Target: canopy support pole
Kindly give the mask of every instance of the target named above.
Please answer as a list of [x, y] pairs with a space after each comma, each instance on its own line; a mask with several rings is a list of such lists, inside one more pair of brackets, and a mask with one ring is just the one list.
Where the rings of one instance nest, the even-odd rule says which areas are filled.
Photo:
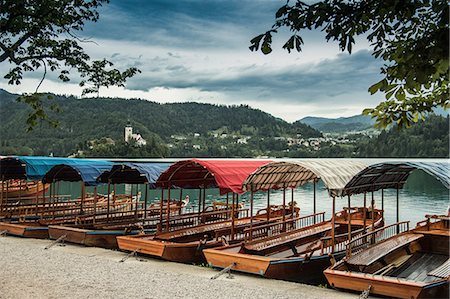
[[19, 180], [19, 199], [18, 197], [19, 201], [19, 205], [21, 203], [22, 191], [22, 180]]
[[[53, 221], [55, 218], [55, 210], [54, 206], [56, 194], [56, 182], [53, 183], [51, 199], [49, 205], [49, 210], [51, 210], [52, 218]], [[81, 203], [80, 208], [82, 208], [82, 200]]]
[[6, 199], [5, 201], [6, 205], [6, 209], [8, 205], [9, 185], [9, 180], [7, 180], [6, 183]]
[[226, 196], [226, 211], [230, 210], [229, 209], [229, 194], [227, 191]]
[[93, 223], [97, 222], [96, 221], [97, 205], [97, 186], [95, 186], [94, 189], [94, 208]]
[[113, 186], [113, 199], [112, 197], [113, 201], [114, 205], [116, 201], [116, 193], [117, 195], [116, 190], [116, 183], [114, 183]]
[[168, 190], [167, 209], [166, 224], [166, 231], [169, 232], [170, 224], [169, 226], [170, 216], [170, 210], [171, 192], [171, 186], [169, 183]]
[[282, 219], [283, 224], [282, 229], [282, 231], [285, 232], [286, 230], [286, 199], [286, 188], [283, 188], [283, 202]]
[[[313, 214], [316, 214], [316, 179], [314, 179], [313, 184]], [[314, 215], [314, 224], [316, 224], [316, 218]]]
[[83, 213], [83, 206], [85, 198], [85, 194], [86, 195], [84, 182], [82, 180], [81, 185], [81, 196], [80, 211], [80, 215], [83, 215], [84, 211]]
[[133, 211], [133, 184], [130, 184], [130, 196], [131, 200], [130, 211]]
[[[39, 191], [40, 181], [37, 181], [37, 187], [35, 201], [36, 199], [35, 208], [36, 206], [35, 216], [38, 216], [38, 209], [39, 195]], [[2, 187], [3, 185], [3, 180], [2, 182]], [[45, 190], [45, 189], [46, 188], [42, 189]], [[2, 192], [3, 194], [3, 189]]]
[[[184, 189], [180, 188], [179, 200], [180, 204], [179, 215], [180, 215], [182, 210], [181, 207], [183, 204], [183, 190]], [[187, 210], [187, 207], [186, 208]]]
[[3, 214], [3, 201], [4, 187], [4, 183], [5, 183], [4, 179], [4, 175], [2, 175], [1, 182], [2, 186], [1, 187], [0, 204], [0, 214]]
[[162, 231], [163, 215], [163, 204], [164, 192], [164, 188], [161, 189], [160, 206], [160, 216], [159, 214], [160, 221], [159, 225], [157, 230], [159, 231], [157, 232], [161, 232]]
[[366, 192], [364, 192], [363, 210], [363, 227], [365, 230], [366, 226], [367, 211], [366, 204], [367, 206], [366, 199]]
[[348, 244], [349, 256], [351, 256], [351, 237], [352, 233], [351, 220], [351, 202], [350, 195], [348, 195], [348, 214]]
[[372, 191], [371, 196], [371, 216], [372, 224], [371, 222], [372, 227], [371, 229], [372, 231], [375, 230], [374, 224], [375, 214], [375, 206], [374, 191]]
[[[50, 210], [50, 204], [52, 200], [52, 193], [53, 187], [53, 183], [54, 182], [50, 183], [49, 190], [49, 196], [48, 200], [49, 204], [48, 210]], [[44, 212], [46, 209], [47, 204], [45, 202], [44, 204]], [[7, 185], [7, 190], [8, 188], [8, 183]], [[8, 193], [8, 190], [7, 191]]]
[[335, 247], [335, 198], [333, 195], [332, 200], [332, 229], [331, 233], [332, 241], [332, 248], [331, 252], [334, 253]]
[[[399, 220], [399, 186], [397, 183], [396, 190], [396, 221], [398, 224]], [[397, 235], [399, 232], [399, 227], [397, 223]]]
[[235, 199], [235, 194], [233, 191], [232, 196], [232, 213], [231, 218], [232, 222], [231, 229], [231, 240], [234, 240], [235, 223], [235, 203], [234, 205]]
[[270, 218], [270, 210], [271, 212], [270, 203], [270, 188], [267, 192], [267, 203], [266, 218], [267, 222], [269, 222]]
[[253, 225], [253, 203], [254, 195], [253, 186], [252, 189], [250, 196], [250, 238], [250, 242], [252, 240], [253, 230], [252, 231]]
[[200, 215], [201, 209], [201, 202], [202, 192], [201, 188], [199, 188], [199, 192], [198, 203], [198, 215]]
[[147, 211], [148, 201], [148, 193], [149, 185], [147, 184], [143, 185], [145, 186], [145, 190], [144, 207], [144, 219], [148, 218], [147, 217], [147, 215], [148, 209]]
[[140, 200], [139, 195], [139, 186], [140, 185], [136, 184], [136, 200], [134, 204], [135, 204], [135, 219], [139, 218], [138, 217], [138, 205]]
[[108, 180], [108, 188], [107, 193], [108, 191], [107, 198], [107, 223], [109, 223], [110, 213], [110, 200], [111, 184], [111, 180]]
[[206, 187], [204, 187], [203, 190], [202, 206], [202, 213], [206, 212], [205, 211], [205, 206], [206, 202], [205, 204], [206, 198]]
[[385, 221], [384, 216], [384, 189], [381, 189], [381, 207], [383, 226]]
[[[46, 195], [45, 197], [46, 189], [46, 185], [44, 182], [43, 186], [42, 199], [43, 204], [42, 207], [43, 207], [42, 211], [45, 212], [45, 207]], [[43, 213], [41, 213], [40, 216], [41, 220], [43, 216]]]
[[291, 218], [292, 218], [296, 217], [294, 215], [295, 208], [294, 207], [294, 188], [292, 188], [291, 191]]

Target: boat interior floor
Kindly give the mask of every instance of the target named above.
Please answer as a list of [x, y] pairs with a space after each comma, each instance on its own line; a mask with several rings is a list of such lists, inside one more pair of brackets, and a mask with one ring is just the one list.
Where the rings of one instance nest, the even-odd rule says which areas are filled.
[[328, 221], [322, 224], [311, 228], [301, 229], [285, 234], [276, 237], [272, 237], [267, 240], [262, 240], [253, 244], [243, 245], [244, 249], [243, 251], [252, 254], [263, 255], [275, 258], [285, 258], [296, 257], [303, 253], [308, 252], [320, 246], [319, 239], [331, 230], [331, 225]]
[[442, 265], [447, 262], [449, 258], [448, 255], [425, 252], [416, 252], [410, 257], [406, 263], [405, 263], [388, 275], [391, 276], [419, 282], [430, 282], [441, 279], [440, 278], [429, 274], [434, 270], [438, 268]]
[[288, 250], [285, 250], [268, 254], [266, 256], [274, 258], [292, 258], [297, 257], [311, 250], [313, 252], [309, 252], [309, 254], [313, 253], [317, 250], [320, 245], [320, 240], [315, 240], [310, 242], [296, 246], [291, 246], [294, 247]]

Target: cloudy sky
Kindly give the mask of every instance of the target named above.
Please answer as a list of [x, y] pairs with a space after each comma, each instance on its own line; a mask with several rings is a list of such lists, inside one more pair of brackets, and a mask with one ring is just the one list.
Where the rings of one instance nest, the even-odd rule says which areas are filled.
[[[146, 99], [159, 102], [173, 102], [194, 101], [219, 104], [247, 104], [291, 122], [306, 116], [340, 117], [358, 114], [365, 108], [374, 106], [382, 99], [382, 95], [370, 96], [366, 89], [380, 79], [379, 69], [382, 63], [370, 56], [370, 48], [364, 39], [359, 39], [351, 55], [339, 51], [337, 43], [326, 43], [323, 33], [319, 31], [304, 32], [305, 47], [301, 53], [294, 52], [290, 54], [280, 48], [290, 34], [286, 31], [278, 33], [274, 40], [274, 51], [268, 55], [252, 52], [248, 48], [253, 37], [268, 30], [273, 23], [276, 10], [286, 2], [281, 0], [151, 0], [112, 0], [110, 4], [102, 8], [100, 22], [86, 26], [82, 36], [96, 42], [84, 44], [86, 51], [94, 59], [106, 58], [114, 62], [117, 68], [136, 66], [143, 72], [129, 80], [125, 88], [101, 89], [100, 95], [105, 96]], [[59, 83], [55, 76], [48, 76], [40, 90], [61, 94], [81, 95], [81, 89], [73, 79], [70, 83]], [[5, 79], [0, 80], [0, 87], [12, 92], [28, 92], [34, 90], [39, 80], [39, 74], [28, 74], [21, 86], [8, 86]], [[0, 72], [5, 73], [10, 66], [0, 64]]]

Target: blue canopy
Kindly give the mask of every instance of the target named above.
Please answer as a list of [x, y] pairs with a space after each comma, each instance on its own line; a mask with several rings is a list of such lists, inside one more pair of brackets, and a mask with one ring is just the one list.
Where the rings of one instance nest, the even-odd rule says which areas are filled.
[[116, 163], [110, 171], [105, 171], [97, 180], [104, 183], [110, 182], [116, 184], [124, 183], [135, 184], [149, 184], [150, 188], [154, 188], [157, 186], [155, 184], [161, 173], [167, 169], [173, 164], [169, 163], [137, 163], [128, 162], [124, 163]]
[[371, 165], [357, 174], [349, 181], [345, 187], [345, 194], [356, 194], [390, 188], [402, 188], [410, 174], [414, 170], [419, 169], [434, 177], [444, 185], [448, 189], [450, 189], [450, 164], [447, 162], [385, 162]]
[[59, 164], [65, 163], [71, 160], [76, 160], [78, 159], [62, 158], [47, 157], [33, 156], [19, 156], [15, 157], [8, 157], [0, 159], [0, 175], [5, 179], [19, 179], [38, 180], [42, 179], [47, 172], [53, 167]]
[[66, 159], [63, 163], [53, 166], [44, 176], [42, 180], [45, 183], [50, 183], [56, 181], [83, 181], [86, 186], [95, 186], [99, 184], [97, 178], [104, 172], [110, 170], [114, 163], [107, 161], [102, 160], [86, 159]]

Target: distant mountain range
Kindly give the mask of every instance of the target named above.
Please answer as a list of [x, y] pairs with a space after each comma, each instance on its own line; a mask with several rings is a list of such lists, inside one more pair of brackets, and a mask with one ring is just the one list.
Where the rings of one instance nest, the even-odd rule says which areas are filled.
[[309, 116], [301, 119], [299, 121], [312, 127], [322, 132], [328, 133], [329, 132], [340, 132], [357, 131], [364, 130], [370, 128], [375, 124], [375, 120], [369, 116], [361, 115], [357, 115], [349, 117], [332, 118], [316, 117]]

